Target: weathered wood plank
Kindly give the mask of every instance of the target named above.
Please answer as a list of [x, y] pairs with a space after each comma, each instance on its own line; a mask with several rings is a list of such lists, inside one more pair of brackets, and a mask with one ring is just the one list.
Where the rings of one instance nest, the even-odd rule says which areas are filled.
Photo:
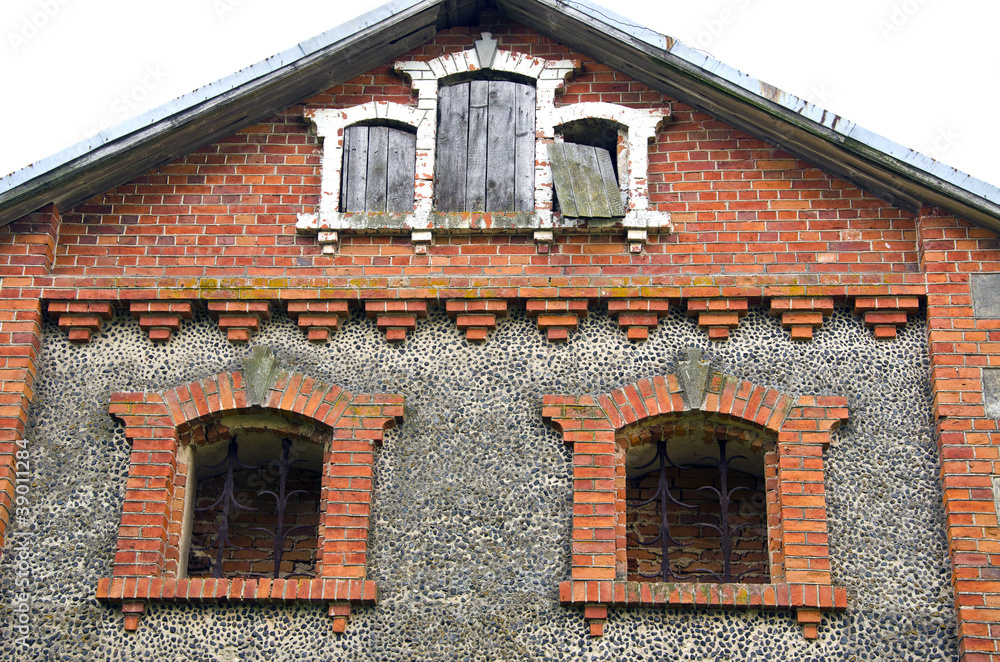
[[567, 163], [573, 183], [573, 187], [579, 213], [584, 217], [608, 217], [610, 212], [603, 191], [603, 184], [601, 180], [594, 148], [589, 146], [566, 143], [565, 148], [567, 152]]
[[535, 87], [525, 84], [517, 84], [515, 88], [515, 111], [514, 130], [515, 134], [514, 183], [514, 211], [534, 211], [535, 163]]
[[515, 91], [518, 84], [511, 81], [489, 81], [488, 137], [486, 187], [486, 211], [514, 211], [515, 153]]
[[435, 185], [436, 209], [446, 212], [466, 210], [466, 192], [468, 141], [469, 84], [464, 83], [440, 88], [438, 104], [438, 128], [436, 158], [436, 181]]
[[594, 147], [606, 198], [608, 203], [609, 213], [610, 217], [617, 217], [624, 216], [624, 211], [621, 194], [615, 175], [610, 152], [606, 149]]
[[365, 211], [372, 213], [386, 212], [387, 186], [388, 138], [389, 128], [384, 126], [373, 126], [369, 128], [367, 181], [365, 201]]
[[[338, 211], [343, 212], [347, 211], [347, 198], [349, 186], [350, 152], [350, 142], [354, 127], [345, 127], [343, 131], [341, 177], [341, 184], [338, 205]], [[337, 138], [329, 137], [324, 140], [324, 150], [329, 148], [329, 144]]]
[[386, 211], [393, 213], [412, 213], [414, 205], [415, 153], [416, 134], [399, 129], [389, 129], [388, 177]]
[[569, 217], [579, 217], [579, 213], [576, 204], [572, 181], [566, 161], [564, 143], [553, 143], [549, 148], [549, 152], [555, 191], [562, 214]]
[[468, 139], [468, 154], [466, 188], [466, 202], [464, 211], [485, 211], [487, 203], [487, 171], [489, 122], [488, 124], [489, 87], [490, 81], [474, 80], [469, 82]]
[[350, 151], [347, 157], [349, 166], [345, 210], [349, 212], [364, 212], [366, 208], [366, 188], [368, 164], [368, 156], [369, 128], [365, 126], [353, 126], [346, 129], [351, 132], [350, 145]]

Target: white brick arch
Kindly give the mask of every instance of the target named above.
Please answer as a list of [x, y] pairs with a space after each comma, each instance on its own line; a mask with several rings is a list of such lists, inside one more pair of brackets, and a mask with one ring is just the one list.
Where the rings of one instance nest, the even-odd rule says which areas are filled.
[[304, 114], [317, 126], [317, 134], [324, 139], [321, 167], [321, 195], [319, 212], [321, 217], [339, 212], [341, 173], [343, 161], [343, 132], [346, 127], [360, 122], [381, 120], [405, 124], [414, 127], [418, 133], [417, 158], [417, 178], [420, 179], [420, 167], [421, 155], [419, 141], [420, 126], [427, 121], [426, 112], [414, 107], [386, 101], [375, 101], [343, 109], [321, 108], [307, 109]]
[[607, 121], [621, 127], [624, 131], [626, 149], [624, 163], [619, 160], [619, 171], [620, 185], [627, 184], [628, 196], [628, 212], [632, 217], [626, 219], [626, 225], [632, 224], [639, 212], [644, 212], [649, 209], [648, 190], [648, 144], [654, 140], [657, 129], [670, 115], [670, 108], [638, 109], [605, 102], [582, 102], [554, 108], [550, 121], [555, 128], [583, 119], [595, 119]]

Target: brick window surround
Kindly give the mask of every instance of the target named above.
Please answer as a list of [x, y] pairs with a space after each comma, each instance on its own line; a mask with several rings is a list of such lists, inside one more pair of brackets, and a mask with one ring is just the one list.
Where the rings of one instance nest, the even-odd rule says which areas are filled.
[[[377, 599], [375, 582], [366, 578], [367, 548], [375, 446], [382, 441], [384, 431], [403, 419], [403, 396], [355, 394], [305, 375], [283, 371], [265, 362], [265, 370], [222, 373], [157, 393], [145, 392], [116, 393], [111, 396], [110, 412], [123, 423], [131, 446], [130, 467], [112, 577], [101, 579], [96, 592], [99, 600], [122, 604], [126, 630], [136, 630], [147, 602], [263, 602], [328, 604], [335, 632], [345, 631], [352, 604], [372, 605]], [[234, 433], [268, 432], [323, 446], [321, 510], [315, 578], [278, 579], [186, 577], [186, 546], [192, 508], [187, 479], [195, 445], [227, 442]]]
[[[840, 423], [848, 418], [845, 398], [837, 396], [794, 396], [715, 371], [695, 351], [678, 364], [677, 373], [646, 378], [599, 396], [546, 395], [543, 399], [543, 418], [563, 434], [564, 441], [573, 447], [574, 485], [571, 579], [560, 584], [560, 601], [565, 605], [582, 606], [592, 636], [602, 636], [608, 607], [681, 607], [775, 609], [795, 609], [806, 638], [817, 638], [823, 611], [846, 609], [846, 589], [832, 585], [824, 487], [823, 453]], [[625, 450], [651, 441], [642, 431], [653, 425], [665, 425], [696, 416], [725, 426], [727, 422], [752, 427], [775, 438], [777, 454], [765, 467], [770, 584], [626, 582], [627, 567]]]

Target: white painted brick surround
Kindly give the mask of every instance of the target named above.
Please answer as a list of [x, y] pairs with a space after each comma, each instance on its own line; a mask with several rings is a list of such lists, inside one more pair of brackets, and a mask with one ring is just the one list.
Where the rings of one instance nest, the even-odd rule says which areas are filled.
[[[438, 91], [441, 78], [482, 69], [477, 48], [442, 56], [429, 61], [401, 61], [394, 64], [394, 70], [410, 82], [418, 96], [416, 107], [389, 102], [372, 102], [344, 109], [307, 108], [304, 114], [315, 124], [323, 142], [321, 198], [318, 213], [298, 215], [297, 230], [306, 233], [344, 230], [369, 231], [445, 230], [450, 232], [499, 230], [510, 231], [577, 227], [577, 219], [563, 218], [553, 211], [553, 182], [548, 146], [561, 138], [556, 129], [570, 122], [585, 119], [601, 119], [616, 125], [625, 140], [625, 152], [619, 155], [619, 172], [622, 188], [627, 191], [628, 203], [623, 225], [629, 228], [645, 228], [670, 232], [670, 213], [650, 211], [648, 195], [648, 146], [660, 125], [670, 114], [669, 108], [636, 109], [609, 103], [589, 102], [555, 107], [556, 92], [580, 66], [579, 61], [536, 58], [510, 51], [496, 50], [488, 69], [517, 74], [536, 79], [536, 141], [534, 214], [517, 214], [510, 222], [490, 227], [476, 222], [475, 215], [435, 222], [433, 206]], [[385, 214], [344, 214], [339, 211], [344, 128], [355, 123], [380, 119], [411, 125], [416, 131], [416, 166], [414, 208], [412, 213], [396, 220]]]

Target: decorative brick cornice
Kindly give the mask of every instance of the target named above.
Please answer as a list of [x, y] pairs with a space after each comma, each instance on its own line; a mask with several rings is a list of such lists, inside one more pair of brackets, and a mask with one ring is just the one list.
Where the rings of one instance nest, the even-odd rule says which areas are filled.
[[230, 301], [209, 301], [208, 306], [208, 311], [217, 321], [221, 329], [225, 331], [230, 342], [237, 343], [247, 343], [251, 335], [259, 330], [261, 322], [270, 319], [270, 302], [262, 300], [244, 300]]
[[339, 329], [343, 320], [349, 316], [349, 302], [345, 300], [293, 300], [288, 302], [288, 314], [296, 319], [299, 328], [306, 332], [309, 342], [325, 342], [329, 340], [331, 333]]
[[423, 300], [394, 300], [390, 301], [377, 300], [365, 302], [365, 310], [367, 317], [376, 319], [376, 325], [378, 329], [384, 331], [389, 342], [401, 342], [405, 340], [408, 331], [415, 330], [417, 318], [427, 318], [427, 302]]
[[642, 341], [648, 338], [649, 330], [654, 328], [658, 325], [659, 319], [667, 315], [669, 308], [669, 301], [665, 299], [608, 299], [608, 314], [618, 319], [619, 327], [626, 329], [628, 339], [634, 341]]
[[697, 317], [699, 326], [708, 330], [709, 339], [716, 341], [724, 341], [728, 339], [730, 330], [738, 327], [740, 320], [748, 313], [748, 300], [743, 298], [719, 298], [711, 299], [695, 298], [687, 301], [687, 314], [691, 317]]
[[[844, 609], [846, 594], [831, 584], [822, 452], [830, 442], [833, 431], [847, 418], [846, 398], [829, 396], [794, 396], [717, 372], [695, 351], [679, 365], [678, 373], [644, 379], [599, 396], [545, 395], [542, 417], [563, 433], [564, 441], [574, 447], [574, 506], [571, 580], [560, 585], [560, 596], [565, 604], [584, 605], [592, 636], [603, 634], [603, 612], [599, 607], [632, 605], [665, 606], [785, 607], [798, 609], [806, 638], [818, 637], [818, 609]], [[728, 419], [772, 435], [778, 449], [767, 463], [768, 535], [772, 584], [752, 587], [739, 584], [702, 584], [686, 585], [625, 582], [626, 568], [625, 502], [625, 448], [650, 442], [645, 427], [680, 421], [695, 411], [724, 428]]]
[[446, 310], [449, 317], [455, 320], [457, 327], [461, 330], [465, 331], [467, 340], [471, 342], [482, 342], [486, 340], [489, 331], [496, 328], [497, 318], [507, 317], [507, 301], [503, 299], [448, 299], [446, 303]]
[[879, 340], [894, 340], [897, 333], [897, 328], [907, 325], [907, 314], [919, 311], [919, 301], [918, 297], [888, 296], [877, 296], [875, 297], [856, 297], [854, 304], [855, 314], [861, 315], [866, 326], [873, 327], [875, 338]]
[[834, 301], [832, 297], [776, 297], [771, 299], [770, 306], [771, 314], [780, 317], [783, 328], [789, 329], [792, 340], [807, 341], [812, 339], [814, 329], [821, 327], [825, 319], [833, 313]]
[[546, 332], [548, 342], [562, 342], [568, 339], [569, 332], [574, 330], [578, 327], [580, 320], [586, 317], [588, 312], [588, 301], [584, 299], [529, 299], [526, 304], [527, 316], [536, 319], [539, 329]]
[[69, 340], [74, 343], [88, 343], [93, 333], [101, 330], [103, 322], [112, 319], [114, 315], [114, 308], [112, 302], [106, 301], [51, 301], [48, 305], [48, 311], [50, 315], [56, 317], [59, 328], [67, 332]]
[[170, 340], [172, 333], [179, 330], [182, 319], [191, 319], [193, 315], [193, 303], [189, 301], [156, 300], [158, 301], [133, 301], [129, 304], [132, 317], [138, 320], [141, 329], [147, 333], [152, 342], [165, 342]]

